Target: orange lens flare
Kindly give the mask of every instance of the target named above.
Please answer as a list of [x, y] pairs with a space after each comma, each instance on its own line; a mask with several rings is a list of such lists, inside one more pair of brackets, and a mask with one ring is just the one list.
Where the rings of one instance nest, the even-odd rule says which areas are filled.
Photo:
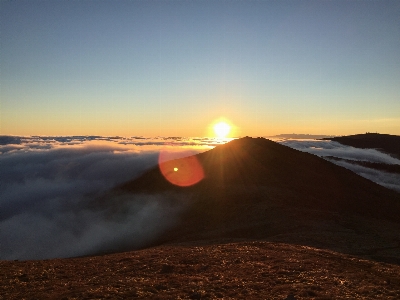
[[190, 156], [182, 158], [175, 159], [175, 154], [170, 152], [161, 151], [159, 157], [159, 167], [162, 174], [169, 182], [173, 184], [178, 186], [185, 187], [193, 185], [199, 182], [204, 178], [204, 174], [203, 167], [195, 156]]

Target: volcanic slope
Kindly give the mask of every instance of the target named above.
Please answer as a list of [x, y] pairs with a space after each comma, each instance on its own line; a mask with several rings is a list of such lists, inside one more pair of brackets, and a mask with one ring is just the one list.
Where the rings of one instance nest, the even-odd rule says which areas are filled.
[[[387, 189], [314, 155], [295, 150], [263, 138], [244, 137], [230, 142], [195, 156], [204, 170], [204, 179], [191, 187], [178, 187], [168, 182], [161, 173], [158, 167], [150, 170], [138, 179], [126, 183], [114, 189], [113, 194], [120, 194], [138, 193], [176, 195], [190, 204], [176, 227], [165, 233], [159, 242], [168, 243], [188, 243], [200, 240], [209, 243], [242, 239], [261, 239], [276, 242], [299, 244], [332, 250], [400, 264], [400, 194]], [[170, 167], [186, 165], [183, 158], [170, 163]]]

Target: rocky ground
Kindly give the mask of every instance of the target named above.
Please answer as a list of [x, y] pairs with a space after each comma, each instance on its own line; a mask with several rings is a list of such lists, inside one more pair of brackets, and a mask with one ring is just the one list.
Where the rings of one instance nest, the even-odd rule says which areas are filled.
[[0, 261], [0, 299], [173, 299], [400, 299], [400, 266], [367, 260], [331, 251], [287, 244], [263, 242], [233, 242], [222, 241], [215, 243], [181, 244], [155, 247], [143, 250], [93, 257], [46, 260], [42, 261]]

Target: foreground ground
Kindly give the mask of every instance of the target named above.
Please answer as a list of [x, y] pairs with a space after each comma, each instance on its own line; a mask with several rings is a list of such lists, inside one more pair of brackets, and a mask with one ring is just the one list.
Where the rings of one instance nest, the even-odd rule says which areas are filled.
[[130, 299], [134, 298], [153, 299], [286, 299], [290, 293], [297, 299], [400, 299], [400, 266], [365, 260], [359, 258], [330, 251], [294, 245], [264, 242], [238, 242], [234, 243], [200, 244], [196, 246], [188, 244], [161, 246], [144, 250], [92, 257], [35, 261], [0, 261], [0, 299]]

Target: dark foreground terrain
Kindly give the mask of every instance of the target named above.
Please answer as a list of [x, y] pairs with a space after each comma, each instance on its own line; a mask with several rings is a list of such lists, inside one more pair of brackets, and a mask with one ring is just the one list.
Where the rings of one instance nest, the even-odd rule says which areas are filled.
[[[128, 182], [93, 200], [87, 209], [99, 210], [108, 205], [115, 207], [115, 218], [121, 215], [127, 201], [134, 201], [136, 194], [158, 195], [171, 205], [180, 205], [184, 202], [186, 208], [173, 228], [166, 229], [147, 249], [132, 251], [131, 244], [117, 245], [109, 251], [118, 253], [88, 257], [37, 261], [0, 261], [0, 299], [229, 299], [286, 299], [292, 293], [296, 299], [400, 299], [400, 193], [387, 189], [317, 156], [301, 152], [265, 139], [245, 137], [189, 158], [174, 160], [150, 170], [137, 179]], [[200, 181], [193, 185], [182, 187], [174, 185], [165, 179], [170, 176], [176, 182], [185, 184], [191, 180]]]
[[263, 242], [243, 242], [229, 243], [215, 241], [217, 244], [177, 245], [161, 246], [144, 250], [94, 257], [18, 262], [0, 261], [0, 299], [232, 299], [285, 299], [290, 293], [297, 299], [400, 299], [400, 266], [365, 260], [335, 252], [295, 245]]

